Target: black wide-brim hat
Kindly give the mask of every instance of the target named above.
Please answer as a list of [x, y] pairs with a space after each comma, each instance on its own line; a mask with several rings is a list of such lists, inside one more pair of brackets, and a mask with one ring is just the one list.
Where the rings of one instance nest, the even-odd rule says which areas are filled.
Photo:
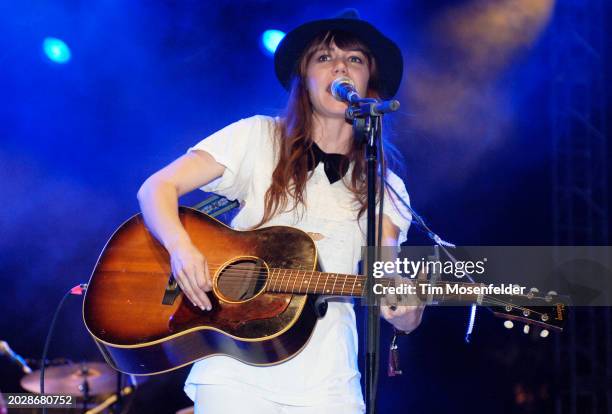
[[298, 64], [307, 46], [321, 33], [338, 30], [352, 34], [369, 48], [376, 62], [379, 80], [378, 84], [379, 92], [383, 98], [391, 98], [396, 94], [399, 88], [403, 72], [403, 57], [397, 44], [385, 36], [371, 24], [359, 18], [358, 12], [353, 9], [347, 9], [334, 18], [311, 21], [297, 27], [288, 33], [279, 44], [274, 55], [274, 59], [276, 76], [285, 89], [290, 90], [292, 79], [296, 73]]

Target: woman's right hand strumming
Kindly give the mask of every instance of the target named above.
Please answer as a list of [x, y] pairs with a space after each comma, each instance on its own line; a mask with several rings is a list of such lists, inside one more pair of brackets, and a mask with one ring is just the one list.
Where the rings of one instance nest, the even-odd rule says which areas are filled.
[[193, 304], [203, 310], [211, 310], [212, 306], [210, 300], [205, 292], [210, 292], [212, 289], [212, 284], [207, 263], [205, 258], [199, 250], [189, 241], [181, 243], [177, 246], [169, 249], [172, 271], [174, 277], [182, 291]]
[[145, 222], [149, 230], [164, 246], [169, 253], [173, 275], [184, 294], [194, 305], [204, 310], [212, 310], [212, 304], [206, 293], [212, 291], [212, 284], [206, 259], [192, 242], [180, 221], [178, 214], [178, 198], [183, 195], [210, 182], [223, 174], [225, 167], [217, 162], [211, 155], [203, 151], [193, 151], [181, 157], [154, 174], [145, 181], [138, 192], [138, 198]]

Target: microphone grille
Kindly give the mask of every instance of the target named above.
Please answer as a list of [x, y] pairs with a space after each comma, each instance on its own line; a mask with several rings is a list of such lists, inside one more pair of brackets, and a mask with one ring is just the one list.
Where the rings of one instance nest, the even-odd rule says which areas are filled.
[[342, 94], [340, 88], [341, 86], [345, 85], [349, 85], [353, 87], [354, 87], [354, 83], [352, 79], [348, 77], [344, 76], [336, 78], [332, 83], [331, 86], [331, 92], [333, 96], [337, 99], [342, 99]]

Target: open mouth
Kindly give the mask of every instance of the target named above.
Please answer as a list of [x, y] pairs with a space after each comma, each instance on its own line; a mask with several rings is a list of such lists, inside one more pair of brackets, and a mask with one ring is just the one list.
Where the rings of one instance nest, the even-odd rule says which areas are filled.
[[330, 95], [335, 99], [339, 101], [342, 101], [340, 100], [339, 100], [333, 95], [331, 87], [331, 82], [326, 89], [326, 92]]

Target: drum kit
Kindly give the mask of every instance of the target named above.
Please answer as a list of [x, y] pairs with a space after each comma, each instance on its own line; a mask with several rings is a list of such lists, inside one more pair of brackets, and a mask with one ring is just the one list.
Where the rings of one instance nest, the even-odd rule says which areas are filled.
[[[148, 377], [135, 377], [122, 374], [114, 370], [107, 363], [86, 361], [75, 363], [69, 360], [61, 358], [47, 362], [45, 369], [45, 394], [60, 394], [74, 396], [82, 413], [88, 414], [109, 413], [124, 413], [129, 412], [129, 402], [125, 405], [123, 399], [133, 393], [137, 386], [145, 382]], [[24, 391], [40, 395], [40, 369], [29, 372], [21, 379], [20, 384]], [[73, 408], [59, 409], [55, 408], [49, 412], [73, 414], [77, 411]], [[14, 412], [11, 408], [11, 412], [26, 414], [40, 412], [40, 409], [18, 409]], [[179, 410], [176, 414], [194, 414], [193, 406]], [[0, 393], [0, 414], [5, 414], [4, 408]], [[38, 361], [28, 359], [29, 364], [41, 366]], [[124, 382], [130, 383], [124, 387]]]
[[[58, 366], [52, 366], [45, 368], [45, 393], [54, 394], [65, 394], [86, 399], [111, 393], [115, 390], [117, 382], [117, 372], [104, 363], [96, 362], [83, 362], [78, 364], [70, 363]], [[36, 370], [22, 378], [20, 382], [21, 386], [26, 390], [33, 393], [40, 393], [40, 370]]]
[[[79, 363], [74, 363], [65, 359], [61, 359], [48, 362], [45, 368], [45, 394], [60, 394], [74, 396], [82, 413], [93, 414], [108, 412], [118, 413], [122, 412], [121, 407], [124, 397], [132, 393], [136, 385], [134, 379], [117, 372], [105, 363], [84, 361]], [[40, 394], [40, 370], [34, 370], [23, 377], [20, 382], [21, 387], [26, 391], [31, 393]], [[66, 409], [67, 413], [75, 413], [74, 408]], [[57, 409], [52, 409], [53, 414], [61, 412]], [[21, 408], [20, 413], [30, 412]], [[124, 387], [124, 381], [130, 384]], [[138, 382], [142, 382], [140, 377]]]
[[[44, 367], [44, 395], [61, 395], [72, 396], [76, 405], [64, 408], [50, 408], [48, 412], [74, 414], [76, 408], [85, 414], [112, 413], [128, 413], [131, 408], [138, 409], [138, 403], [134, 404], [136, 389], [148, 380], [148, 376], [134, 376], [124, 374], [115, 370], [103, 362], [84, 361], [77, 363], [65, 358], [59, 358], [51, 360], [45, 360]], [[25, 375], [21, 378], [20, 383], [22, 390], [17, 392], [41, 393], [40, 387], [42, 360], [25, 358], [13, 351], [7, 342], [0, 340], [0, 356], [6, 357], [18, 366]], [[27, 414], [40, 412], [40, 408], [31, 408], [10, 406], [10, 412], [17, 414]], [[9, 405], [0, 392], [0, 414], [8, 414]], [[193, 414], [193, 406], [179, 410], [176, 414]]]

